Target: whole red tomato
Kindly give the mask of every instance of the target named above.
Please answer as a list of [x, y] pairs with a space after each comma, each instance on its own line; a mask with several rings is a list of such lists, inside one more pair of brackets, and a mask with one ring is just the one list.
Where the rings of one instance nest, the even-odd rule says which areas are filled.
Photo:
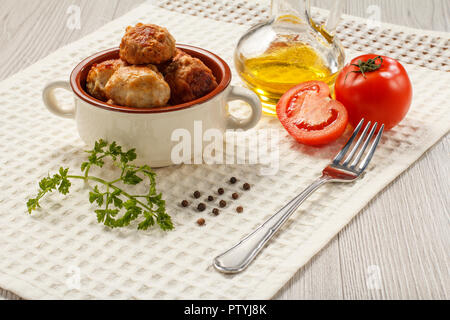
[[363, 117], [367, 121], [378, 122], [380, 127], [384, 123], [387, 131], [399, 123], [406, 115], [410, 107], [412, 99], [412, 85], [407, 73], [403, 66], [396, 60], [388, 57], [371, 54], [366, 54], [358, 57], [352, 60], [340, 73], [337, 78], [335, 88], [336, 100], [340, 101], [346, 108], [348, 112], [349, 122], [355, 127]]

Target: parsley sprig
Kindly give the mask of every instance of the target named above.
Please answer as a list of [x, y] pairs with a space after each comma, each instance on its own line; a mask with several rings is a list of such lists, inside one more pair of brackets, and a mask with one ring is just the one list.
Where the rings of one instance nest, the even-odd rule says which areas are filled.
[[[88, 161], [82, 163], [81, 168], [83, 175], [68, 175], [69, 169], [61, 167], [58, 173], [44, 178], [39, 182], [39, 190], [37, 196], [28, 200], [27, 205], [29, 214], [41, 207], [39, 201], [46, 195], [55, 191], [64, 195], [68, 195], [71, 185], [71, 180], [78, 179], [96, 183], [89, 195], [89, 202], [96, 205], [100, 208], [95, 211], [98, 222], [112, 228], [126, 227], [133, 221], [141, 217], [141, 221], [138, 225], [138, 230], [145, 230], [156, 224], [165, 231], [174, 229], [171, 218], [166, 212], [164, 201], [161, 194], [156, 192], [156, 175], [148, 165], [138, 166], [131, 164], [137, 157], [135, 149], [124, 151], [115, 141], [110, 144], [103, 140], [98, 140], [92, 150], [86, 151], [89, 155]], [[96, 167], [103, 168], [107, 159], [112, 160], [114, 166], [120, 169], [121, 175], [116, 179], [107, 181], [99, 177], [90, 175], [91, 168]], [[143, 182], [146, 177], [149, 181], [149, 188], [146, 194], [139, 195], [131, 194], [117, 184], [131, 185], [135, 186]]]

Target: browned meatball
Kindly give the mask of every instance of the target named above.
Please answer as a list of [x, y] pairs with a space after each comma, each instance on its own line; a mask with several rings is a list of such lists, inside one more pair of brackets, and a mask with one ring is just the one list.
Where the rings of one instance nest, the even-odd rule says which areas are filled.
[[91, 68], [88, 74], [86, 82], [86, 88], [89, 94], [95, 98], [104, 101], [108, 100], [105, 91], [105, 87], [110, 78], [119, 67], [126, 65], [123, 61], [119, 59], [114, 60], [108, 60], [98, 64], [94, 64]]
[[216, 79], [210, 69], [200, 60], [189, 55], [181, 50], [177, 49], [176, 54], [171, 63], [166, 66], [163, 71], [165, 78], [171, 89], [171, 104], [179, 104], [189, 102], [204, 96], [213, 90], [218, 86]]
[[134, 66], [125, 66], [118, 69], [112, 76], [105, 87], [105, 91], [110, 103], [118, 104], [122, 106], [142, 108], [159, 107], [166, 105], [170, 97], [170, 89], [168, 85], [165, 81], [162, 75], [154, 65], [141, 66]]
[[175, 40], [166, 28], [151, 24], [145, 24], [139, 23], [133, 27], [129, 26], [121, 42], [120, 49], [120, 57], [122, 59], [130, 64], [160, 64], [171, 59], [174, 55], [176, 49], [175, 44]]

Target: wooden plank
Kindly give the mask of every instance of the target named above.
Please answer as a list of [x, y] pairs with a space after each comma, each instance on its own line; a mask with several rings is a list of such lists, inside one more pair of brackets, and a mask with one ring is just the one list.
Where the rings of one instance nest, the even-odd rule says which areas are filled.
[[[3, 0], [0, 15], [0, 42], [9, 44], [2, 48], [0, 55], [2, 61], [9, 61], [0, 67], [0, 81], [34, 63], [63, 46], [77, 40], [94, 31], [114, 19], [124, 14], [145, 0], [120, 0], [100, 0], [96, 1], [80, 0], [48, 0], [40, 1], [18, 0]], [[81, 16], [80, 29], [70, 29], [67, 25], [70, 14], [67, 10], [73, 6], [79, 7]]]
[[[372, 6], [378, 6], [380, 9], [382, 22], [402, 25], [415, 28], [440, 31], [450, 31], [449, 23], [450, 19], [450, 2], [443, 0], [430, 0], [426, 1], [414, 0], [402, 0], [398, 1], [386, 0], [343, 0], [344, 4], [343, 8], [344, 13], [361, 17], [370, 18], [372, 12], [368, 9]], [[331, 3], [336, 0], [311, 0], [311, 5], [323, 8], [331, 8]]]
[[277, 294], [275, 298], [282, 300], [300, 299], [305, 300], [335, 300], [344, 298], [341, 272], [340, 260], [339, 241], [336, 239], [331, 242], [315, 256], [302, 268], [296, 273], [293, 277]]

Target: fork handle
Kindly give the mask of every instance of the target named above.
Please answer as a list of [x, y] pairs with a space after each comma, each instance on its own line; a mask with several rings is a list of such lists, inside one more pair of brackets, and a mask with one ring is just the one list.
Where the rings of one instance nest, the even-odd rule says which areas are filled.
[[254, 259], [264, 246], [283, 225], [302, 203], [315, 191], [326, 182], [330, 180], [327, 176], [322, 176], [313, 183], [281, 209], [267, 220], [254, 231], [228, 250], [215, 258], [213, 263], [216, 269], [225, 273], [237, 273], [243, 271]]

